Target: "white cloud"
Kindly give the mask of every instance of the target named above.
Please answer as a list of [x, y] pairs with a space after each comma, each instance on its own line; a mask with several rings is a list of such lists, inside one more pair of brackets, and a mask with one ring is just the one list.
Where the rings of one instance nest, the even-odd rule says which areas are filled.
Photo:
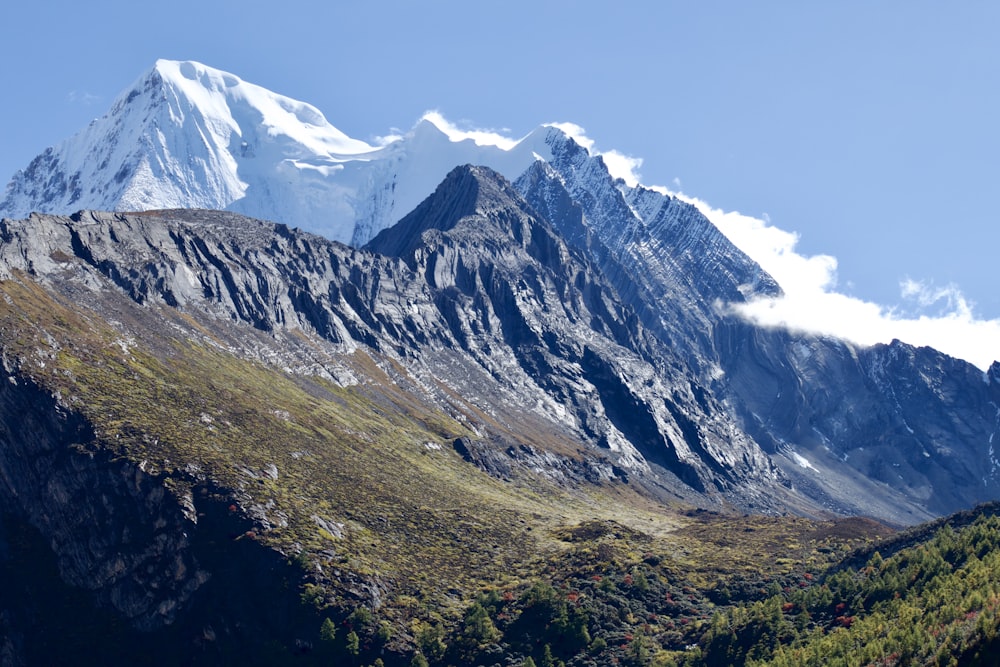
[[388, 134], [384, 135], [377, 135], [372, 138], [372, 145], [379, 147], [384, 147], [392, 143], [394, 143], [403, 139], [405, 135], [402, 131], [397, 128], [391, 128]]
[[427, 111], [421, 119], [432, 123], [448, 136], [451, 141], [456, 142], [471, 139], [477, 145], [483, 146], [487, 145], [496, 146], [504, 150], [511, 150], [519, 141], [495, 130], [483, 129], [463, 129], [448, 120], [438, 111]]
[[617, 151], [612, 150], [600, 153], [610, 174], [615, 178], [619, 178], [625, 181], [628, 186], [634, 187], [640, 183], [640, 175], [638, 171], [642, 164], [642, 159], [625, 155]]
[[957, 286], [951, 285], [944, 287], [938, 287], [908, 278], [900, 282], [900, 289], [903, 297], [914, 302], [921, 308], [925, 309], [943, 302], [942, 310], [947, 313], [956, 312], [965, 315], [972, 316], [972, 307]]
[[[545, 125], [559, 129], [572, 138], [592, 155], [601, 155], [612, 177], [623, 179], [630, 187], [638, 185], [641, 177], [638, 171], [642, 164], [642, 159], [629, 156], [614, 150], [603, 152], [596, 150], [594, 141], [586, 136], [585, 130], [581, 126], [571, 123], [549, 123]], [[439, 111], [433, 110], [424, 113], [421, 119], [431, 122], [454, 142], [471, 140], [480, 146], [495, 146], [505, 151], [514, 148], [521, 139], [510, 138], [508, 130], [500, 130], [469, 128], [464, 129], [448, 120]], [[398, 139], [398, 135], [394, 132], [387, 136], [375, 138], [376, 145], [383, 146]]]
[[1000, 320], [984, 320], [976, 317], [973, 306], [955, 285], [938, 287], [910, 279], [901, 282], [900, 291], [903, 302], [913, 308], [886, 307], [837, 292], [837, 259], [828, 255], [804, 256], [795, 251], [799, 235], [775, 227], [767, 221], [738, 213], [721, 211], [700, 200], [678, 193], [671, 193], [696, 206], [736, 245], [756, 261], [778, 281], [785, 293], [782, 297], [758, 299], [749, 303], [732, 306], [737, 313], [762, 326], [782, 326], [798, 331], [830, 335], [866, 345], [898, 339], [917, 346], [929, 346], [971, 363], [984, 370], [1000, 356]]

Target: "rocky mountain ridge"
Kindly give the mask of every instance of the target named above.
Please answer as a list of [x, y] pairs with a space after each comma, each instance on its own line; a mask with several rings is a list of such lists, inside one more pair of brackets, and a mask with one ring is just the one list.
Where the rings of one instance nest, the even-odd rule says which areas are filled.
[[[530, 414], [546, 432], [564, 432], [608, 461], [593, 470], [622, 470], [652, 485], [715, 504], [714, 496], [754, 510], [868, 512], [897, 523], [907, 523], [987, 499], [996, 483], [988, 445], [997, 426], [992, 394], [996, 389], [971, 367], [928, 350], [915, 351], [899, 343], [860, 351], [842, 342], [756, 329], [712, 309], [724, 293], [739, 299], [739, 288], [779, 289], [748, 260], [720, 273], [718, 258], [671, 272], [649, 268], [671, 264], [660, 259], [679, 245], [668, 233], [693, 226], [632, 223], [649, 241], [619, 244], [617, 253], [604, 243], [552, 167], [539, 162], [519, 184], [565, 231], [565, 236], [494, 171], [470, 167], [457, 168], [415, 212], [358, 251], [277, 225], [270, 232], [257, 223], [208, 213], [120, 215], [82, 213], [64, 222], [35, 217], [26, 223], [3, 222], [5, 274], [18, 269], [45, 277], [65, 264], [51, 258], [75, 255], [140, 304], [151, 302], [212, 318], [246, 322], [262, 332], [303, 329], [316, 332], [341, 354], [364, 348], [396, 358], [423, 386], [444, 385], [480, 410], [501, 415]], [[177, 220], [193, 217], [208, 222], [199, 228], [177, 227]], [[334, 361], [323, 372], [332, 379], [347, 377]], [[685, 305], [671, 317], [662, 316], [665, 302]], [[308, 368], [294, 353], [283, 353], [290, 367]], [[699, 282], [694, 277], [711, 269], [716, 278]], [[680, 243], [682, 261], [693, 259]]]
[[[998, 367], [985, 376], [966, 363], [899, 343], [860, 350], [838, 341], [754, 328], [714, 305], [724, 296], [778, 288], [753, 263], [730, 250], [694, 213], [653, 192], [622, 227], [637, 244], [598, 229], [602, 205], [575, 201], [569, 180], [550, 163], [538, 162], [514, 184], [486, 167], [459, 166], [409, 215], [360, 249], [234, 213], [186, 209], [125, 214], [93, 212], [0, 221], [0, 336], [4, 360], [0, 510], [0, 576], [11, 563], [45, 553], [71, 591], [92, 591], [92, 602], [134, 631], [208, 661], [252, 647], [257, 634], [293, 648], [316, 634], [316, 608], [349, 622], [358, 606], [386, 615], [397, 639], [379, 639], [388, 655], [404, 655], [423, 640], [406, 599], [443, 610], [451, 596], [490, 577], [502, 583], [532, 555], [554, 549], [548, 541], [584, 517], [599, 516], [649, 530], [696, 506], [726, 512], [871, 515], [905, 525], [996, 494], [991, 442], [997, 427]], [[32, 606], [0, 607], [0, 625], [11, 639], [0, 650], [17, 657], [34, 644]], [[261, 594], [282, 612], [273, 620], [243, 618]], [[41, 582], [18, 583], [17, 599], [31, 599]], [[722, 251], [690, 252], [700, 242]]]

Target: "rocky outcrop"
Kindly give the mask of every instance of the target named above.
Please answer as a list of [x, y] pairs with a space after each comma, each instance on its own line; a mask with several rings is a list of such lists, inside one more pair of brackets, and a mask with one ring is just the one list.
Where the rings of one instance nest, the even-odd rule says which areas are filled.
[[[300, 598], [299, 587], [308, 575], [284, 555], [243, 535], [261, 529], [238, 493], [220, 486], [209, 477], [195, 473], [147, 474], [143, 465], [96, 437], [89, 423], [27, 377], [6, 371], [0, 378], [0, 582], [5, 590], [0, 602], [0, 665], [85, 663], [210, 664], [238, 660], [247, 664], [266, 664], [309, 648], [322, 617]], [[356, 599], [370, 603], [368, 594], [378, 594], [376, 582], [342, 582], [346, 587], [365, 588]]]
[[633, 308], [624, 302], [585, 252], [568, 245], [547, 219], [529, 207], [507, 182], [485, 168], [463, 167], [452, 172], [436, 193], [392, 229], [384, 231], [365, 247], [376, 252], [398, 256], [431, 287], [456, 339], [470, 355], [500, 378], [521, 377], [524, 391], [562, 409], [565, 421], [588, 441], [617, 453], [623, 468], [645, 469], [650, 463], [670, 473], [697, 492], [711, 495], [725, 490], [734, 499], [777, 483], [779, 476], [756, 444], [726, 423], [724, 413], [670, 348], [645, 328]]
[[113, 607], [139, 629], [152, 629], [170, 623], [209, 577], [193, 558], [188, 534], [194, 527], [193, 505], [169, 493], [161, 482], [144, 473], [136, 462], [115, 457], [95, 447], [95, 436], [85, 419], [60, 407], [55, 398], [26, 378], [4, 373], [0, 381], [0, 508], [6, 515], [26, 521], [48, 540], [63, 580], [75, 586], [98, 592], [101, 602]]

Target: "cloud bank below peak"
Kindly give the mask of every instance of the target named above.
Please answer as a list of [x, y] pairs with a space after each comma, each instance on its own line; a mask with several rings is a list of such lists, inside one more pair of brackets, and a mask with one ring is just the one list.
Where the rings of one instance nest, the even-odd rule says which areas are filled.
[[979, 319], [973, 306], [955, 284], [942, 287], [909, 278], [900, 281], [901, 306], [884, 306], [837, 291], [837, 259], [829, 255], [806, 256], [796, 252], [799, 235], [775, 227], [768, 221], [738, 213], [719, 210], [699, 199], [680, 193], [670, 192], [675, 196], [696, 206], [738, 247], [757, 262], [778, 281], [785, 293], [781, 297], [757, 299], [745, 304], [729, 305], [734, 312], [755, 324], [841, 338], [866, 346], [898, 339], [911, 345], [932, 347], [951, 356], [965, 360], [985, 371], [1000, 355], [1000, 320]]

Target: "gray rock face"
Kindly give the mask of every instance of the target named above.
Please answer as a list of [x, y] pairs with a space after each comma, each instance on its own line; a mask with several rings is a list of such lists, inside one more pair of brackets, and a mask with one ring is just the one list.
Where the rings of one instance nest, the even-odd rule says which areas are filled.
[[691, 205], [642, 187], [630, 188], [612, 178], [600, 158], [592, 157], [573, 141], [555, 139], [551, 164], [538, 163], [515, 182], [516, 186], [530, 204], [549, 218], [570, 244], [584, 249], [623, 298], [639, 313], [644, 324], [666, 344], [680, 351], [686, 362], [708, 379], [717, 373], [716, 356], [711, 335], [720, 304], [743, 302], [748, 296], [778, 295], [781, 290], [772, 278], [729, 241], [713, 224]]
[[[710, 502], [720, 493], [747, 507], [779, 482], [780, 475], [757, 445], [725, 419], [725, 413], [674, 352], [649, 332], [585, 256], [567, 246], [547, 221], [529, 209], [509, 184], [488, 169], [458, 168], [425, 203], [389, 233], [383, 233], [362, 251], [273, 225], [253, 222], [232, 214], [191, 211], [135, 215], [84, 213], [68, 218], [35, 217], [25, 222], [4, 221], [0, 226], [6, 270], [20, 269], [42, 277], [60, 275], [67, 258], [78, 258], [71, 280], [98, 290], [106, 279], [137, 303], [159, 303], [198, 313], [205, 318], [247, 322], [263, 332], [300, 328], [312, 329], [345, 352], [360, 346], [397, 357], [415, 377], [447, 385], [481, 409], [504, 416], [507, 423], [563, 432], [593, 447], [594, 465], [582, 477], [629, 471], [632, 477]], [[565, 469], [564, 464], [541, 457], [542, 468]]]
[[742, 301], [749, 296], [780, 294], [780, 287], [732, 244], [693, 207], [642, 187], [630, 188], [614, 182], [600, 163], [570, 141], [554, 146], [551, 164], [537, 164], [516, 182], [516, 187], [537, 210], [544, 212], [567, 241], [591, 259], [650, 333], [671, 349], [704, 388], [723, 404], [728, 419], [762, 446], [801, 492], [834, 512], [872, 514], [904, 525], [1000, 496], [992, 445], [997, 429], [996, 373], [986, 379], [973, 366], [926, 348], [915, 350], [901, 343], [862, 349], [845, 342], [757, 328], [722, 313], [717, 305]]
[[95, 436], [86, 421], [58, 406], [53, 397], [23, 377], [1, 373], [0, 378], [0, 502], [0, 513], [29, 523], [48, 539], [62, 578], [73, 585], [97, 593], [99, 600], [117, 610], [138, 629], [152, 629], [172, 622], [194, 594], [209, 578], [192, 554], [188, 533], [194, 526], [176, 498], [172, 498], [162, 484], [128, 460], [113, 461], [107, 452], [94, 451]]
[[[383, 232], [365, 247], [380, 253], [398, 255], [438, 293], [435, 297], [460, 345], [486, 369], [515, 369], [525, 380], [524, 388], [565, 410], [569, 423], [587, 440], [627, 455], [623, 465], [633, 468], [632, 457], [664, 467], [701, 493], [727, 490], [739, 496], [757, 483], [772, 485], [779, 478], [755, 443], [730, 427], [720, 408], [670, 349], [648, 331], [585, 254], [567, 245], [547, 220], [530, 210], [508, 184], [482, 168], [461, 168], [453, 172], [433, 196], [393, 228]], [[494, 372], [497, 377], [511, 377], [510, 371]]]
[[[908, 524], [927, 516], [947, 513], [998, 497], [1000, 490], [992, 444], [997, 432], [996, 384], [971, 365], [928, 348], [915, 348], [899, 342], [858, 350], [840, 341], [792, 336], [786, 332], [759, 330], [742, 323], [729, 323], [716, 332], [730, 389], [749, 429], [767, 449], [794, 463], [786, 471], [798, 469], [798, 482], [828, 494], [830, 506], [838, 511], [869, 512], [895, 495], [898, 508], [909, 507], [893, 518]], [[809, 461], [814, 468], [805, 467], [796, 455]], [[884, 516], [894, 516], [888, 508], [880, 510]]]
[[[994, 497], [998, 492], [992, 443], [997, 427], [997, 380], [955, 359], [898, 344], [861, 350], [844, 343], [755, 328], [719, 312], [714, 303], [779, 288], [693, 209], [655, 193], [616, 185], [601, 165], [569, 141], [552, 164], [538, 163], [513, 186], [486, 168], [458, 167], [416, 211], [357, 250], [288, 228], [225, 213], [188, 210], [125, 215], [84, 212], [68, 218], [42, 216], [0, 223], [0, 272], [22, 271], [97, 295], [110, 284], [137, 304], [154, 303], [181, 309], [203, 322], [247, 322], [267, 336], [300, 329], [317, 332], [342, 354], [362, 347], [398, 360], [418, 390], [445, 407], [451, 400], [440, 386], [494, 417], [503, 429], [466, 448], [469, 460], [501, 478], [512, 464], [568, 480], [624, 479], [708, 505], [726, 499], [749, 510], [866, 513], [903, 524]], [[522, 450], [510, 437], [520, 429], [560, 433], [586, 446], [582, 468], [579, 454]], [[241, 352], [346, 382], [333, 357], [318, 365], [277, 344], [270, 352], [245, 348]], [[570, 189], [585, 171], [590, 193], [606, 190], [607, 202]]]

